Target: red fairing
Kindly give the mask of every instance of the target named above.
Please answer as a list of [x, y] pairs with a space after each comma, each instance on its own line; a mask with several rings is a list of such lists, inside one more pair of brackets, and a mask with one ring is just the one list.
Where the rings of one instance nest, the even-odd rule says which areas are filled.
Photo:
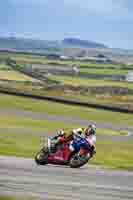
[[53, 153], [49, 155], [48, 159], [49, 163], [58, 164], [63, 164], [67, 162], [67, 160], [68, 162], [71, 154], [71, 150], [70, 152], [68, 143], [65, 143], [63, 148], [58, 150], [56, 153]]

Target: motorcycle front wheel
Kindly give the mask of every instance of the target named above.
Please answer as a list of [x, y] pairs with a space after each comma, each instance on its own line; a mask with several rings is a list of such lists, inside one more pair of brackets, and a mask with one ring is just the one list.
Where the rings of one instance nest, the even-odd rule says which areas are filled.
[[36, 164], [40, 165], [44, 165], [48, 164], [48, 154], [49, 154], [47, 150], [41, 149], [35, 156], [35, 160]]

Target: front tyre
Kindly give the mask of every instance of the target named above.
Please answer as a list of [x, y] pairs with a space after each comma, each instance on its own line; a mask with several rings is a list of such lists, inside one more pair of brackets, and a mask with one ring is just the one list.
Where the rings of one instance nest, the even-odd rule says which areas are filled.
[[76, 154], [73, 156], [72, 157], [70, 160], [69, 165], [71, 168], [79, 168], [88, 163], [88, 162], [90, 158], [90, 156], [88, 155], [80, 155]]
[[48, 151], [47, 151], [43, 149], [41, 149], [40, 152], [38, 152], [35, 156], [35, 160], [36, 164], [41, 165], [49, 164], [48, 163]]

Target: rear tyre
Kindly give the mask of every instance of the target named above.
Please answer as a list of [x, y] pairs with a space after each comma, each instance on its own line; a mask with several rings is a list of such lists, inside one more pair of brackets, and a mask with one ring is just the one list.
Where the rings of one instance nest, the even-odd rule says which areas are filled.
[[76, 155], [72, 156], [71, 160], [70, 158], [69, 166], [72, 168], [79, 168], [88, 163], [88, 162], [90, 158], [90, 156], [87, 156], [75, 154]]
[[47, 150], [41, 149], [40, 152], [38, 152], [35, 156], [35, 161], [37, 165], [44, 165], [48, 164], [48, 154], [49, 154]]

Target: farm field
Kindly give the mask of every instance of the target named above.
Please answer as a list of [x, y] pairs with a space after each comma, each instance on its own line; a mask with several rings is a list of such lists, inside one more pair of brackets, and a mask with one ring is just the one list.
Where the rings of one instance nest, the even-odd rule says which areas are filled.
[[0, 70], [0, 79], [10, 80], [17, 81], [26, 81], [39, 82], [38, 80], [23, 74], [19, 72], [15, 71], [11, 70], [13, 71], [8, 71]]
[[109, 86], [122, 87], [126, 88], [133, 89], [133, 83], [123, 82], [115, 81], [101, 80], [89, 79], [85, 79], [77, 77], [61, 76], [57, 75], [59, 76], [55, 75], [51, 75], [50, 78], [54, 80], [60, 81], [65, 84], [67, 85], [82, 86], [99, 86], [97, 87], [104, 86]]
[[127, 75], [128, 74], [128, 70], [113, 69], [94, 69], [90, 68], [92, 69], [87, 68], [89, 69], [84, 69], [80, 68], [80, 72], [88, 74], [91, 74], [104, 75], [102, 74], [107, 75]]
[[[7, 53], [0, 53], [0, 58], [5, 59], [9, 58], [9, 57], [15, 60], [19, 63], [26, 63], [41, 64], [45, 64], [49, 63], [55, 65], [53, 64], [63, 66], [69, 67], [67, 66], [77, 65], [84, 69], [84, 68], [87, 69], [94, 67], [94, 69], [99, 67], [100, 70], [100, 68], [103, 69], [118, 69], [118, 70], [122, 68], [123, 69], [124, 67], [125, 71], [128, 66], [124, 64], [114, 64], [94, 63], [89, 62], [85, 61], [80, 61], [72, 60], [74, 61], [64, 60], [51, 60], [46, 58], [46, 56], [33, 55], [27, 54], [29, 55], [23, 54]], [[130, 67], [133, 67], [131, 64]]]

